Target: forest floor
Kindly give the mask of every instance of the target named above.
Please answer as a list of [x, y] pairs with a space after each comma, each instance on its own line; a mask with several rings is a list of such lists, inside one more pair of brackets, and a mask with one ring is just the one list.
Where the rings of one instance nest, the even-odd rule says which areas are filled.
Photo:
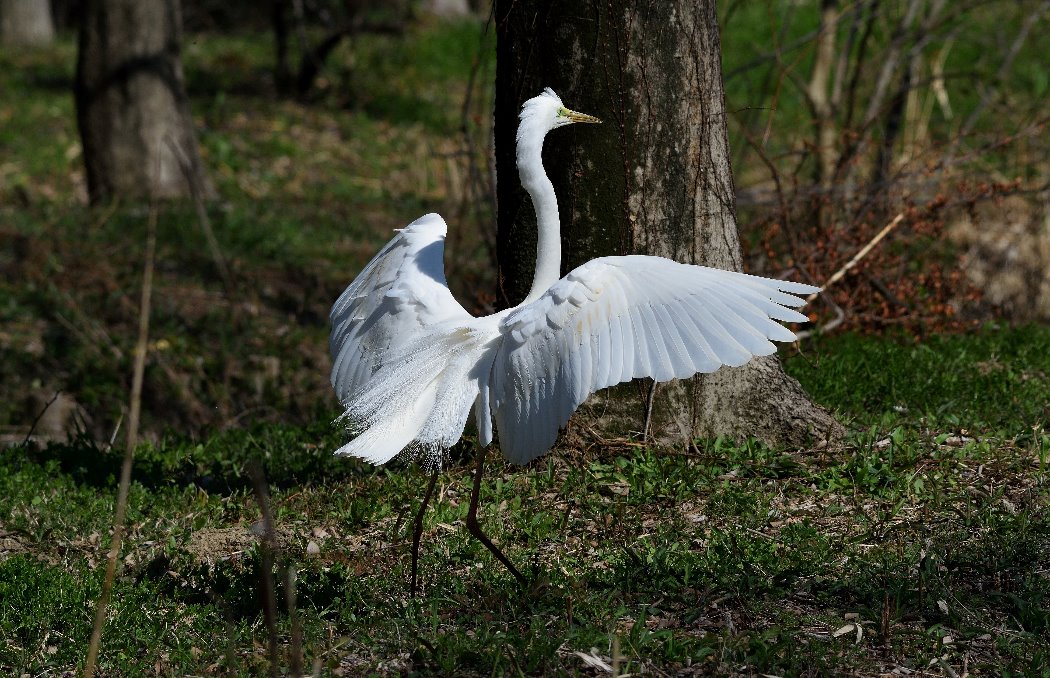
[[[486, 308], [484, 215], [469, 208], [468, 157], [487, 136], [484, 120], [461, 114], [467, 73], [477, 65], [489, 80], [492, 64], [475, 25], [427, 27], [403, 40], [366, 36], [334, 55], [319, 105], [276, 99], [267, 88], [268, 42], [257, 36], [193, 36], [183, 51], [205, 162], [222, 198], [206, 212], [232, 278], [224, 282], [192, 205], [167, 205], [159, 212], [157, 273], [144, 401], [144, 445], [137, 449], [122, 562], [103, 639], [101, 665], [104, 675], [260, 675], [270, 668], [272, 640], [281, 671], [343, 675], [692, 675], [1050, 675], [1050, 527], [1047, 463], [1050, 452], [1050, 329], [992, 324], [969, 336], [824, 337], [783, 351], [788, 371], [852, 430], [842, 444], [787, 450], [701, 440], [687, 450], [654, 450], [635, 440], [589, 441], [584, 434], [523, 469], [491, 457], [483, 492], [482, 525], [534, 584], [523, 590], [463, 528], [470, 486], [469, 443], [455, 450], [424, 521], [420, 598], [408, 596], [410, 526], [427, 478], [414, 464], [376, 468], [330, 455], [344, 441], [327, 381], [327, 308], [389, 233], [427, 211], [442, 211], [452, 224], [449, 264], [459, 297]], [[76, 52], [68, 36], [50, 50], [0, 54], [0, 236], [0, 553], [0, 673], [39, 675], [78, 670], [83, 664], [109, 542], [121, 453], [106, 443], [119, 429], [127, 399], [148, 210], [118, 203], [87, 210], [70, 85]], [[247, 470], [255, 464], [265, 475], [275, 526], [272, 550], [260, 545], [260, 509]], [[55, 392], [67, 393], [64, 418], [32, 423]], [[273, 598], [262, 594], [268, 572], [276, 579]], [[277, 609], [272, 630], [262, 610], [268, 601]]]
[[[129, 531], [104, 637], [101, 663], [108, 675], [259, 674], [267, 671], [269, 632], [260, 608], [265, 571], [276, 577], [274, 638], [280, 667], [332, 675], [695, 675], [1044, 675], [1050, 671], [1050, 438], [1045, 429], [1050, 382], [1050, 330], [989, 328], [976, 335], [933, 340], [922, 344], [846, 336], [816, 342], [786, 360], [789, 369], [819, 401], [835, 409], [855, 432], [840, 446], [778, 451], [752, 444], [704, 441], [687, 450], [654, 450], [630, 440], [563, 446], [523, 469], [491, 457], [480, 516], [484, 528], [534, 583], [523, 589], [464, 528], [471, 478], [467, 444], [438, 479], [435, 498], [424, 519], [419, 598], [408, 597], [410, 530], [427, 475], [414, 465], [377, 468], [330, 455], [344, 437], [324, 420], [310, 427], [263, 425], [216, 434], [199, 443], [175, 437], [138, 450], [129, 507]], [[106, 553], [120, 453], [85, 439], [46, 447], [11, 447], [0, 453], [0, 666], [36, 675], [77, 668], [84, 658]], [[253, 460], [265, 470], [276, 537], [273, 552], [260, 550], [260, 508], [244, 470]]]

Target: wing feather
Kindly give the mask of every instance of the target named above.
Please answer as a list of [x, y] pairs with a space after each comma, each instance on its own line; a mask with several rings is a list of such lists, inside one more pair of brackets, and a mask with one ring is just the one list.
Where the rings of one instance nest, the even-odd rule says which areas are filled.
[[744, 359], [744, 363], [755, 355], [764, 355], [774, 352], [775, 348], [766, 338], [764, 334], [759, 332], [750, 321], [742, 317], [736, 304], [730, 305], [725, 303], [721, 296], [713, 294], [708, 301], [712, 312], [718, 322], [735, 344], [748, 354]]
[[659, 325], [650, 302], [639, 303], [643, 334], [643, 339], [648, 350], [652, 370], [650, 374], [637, 376], [650, 376], [658, 381], [667, 381], [674, 377], [666, 346], [662, 336]]
[[795, 334], [775, 321], [803, 321], [807, 317], [791, 309], [805, 304], [797, 295], [818, 291], [814, 286], [683, 264], [656, 257], [633, 256], [597, 258], [574, 270], [536, 301], [510, 312], [499, 324], [503, 339], [493, 361], [490, 400], [503, 451], [512, 462], [525, 463], [545, 452], [554, 443], [559, 429], [592, 392], [634, 377], [650, 376], [661, 381], [716, 370], [722, 365], [740, 366], [754, 356], [774, 352], [772, 341], [792, 341]]
[[698, 321], [698, 327], [702, 328], [703, 333], [719, 365], [739, 366], [745, 363], [751, 356], [744, 347], [734, 340], [710, 308], [710, 299], [702, 299], [698, 297], [689, 298], [690, 305]]
[[696, 373], [684, 340], [680, 333], [679, 326], [673, 318], [670, 311], [677, 307], [677, 299], [666, 305], [657, 304], [652, 307], [659, 324], [659, 329], [667, 346], [671, 372], [675, 378], [684, 378]]
[[[593, 329], [597, 338], [596, 347], [596, 359], [597, 363], [594, 378], [594, 383], [602, 384], [607, 383], [612, 376], [611, 345], [611, 336], [619, 332], [619, 318], [606, 313], [610, 321], [606, 323], [597, 322]], [[608, 309], [608, 299], [602, 299], [597, 302], [604, 310]]]
[[629, 310], [629, 328], [632, 333], [632, 340], [635, 350], [635, 356], [632, 366], [631, 355], [623, 355], [627, 374], [632, 378], [640, 378], [654, 374], [656, 370], [655, 362], [648, 343], [648, 339], [645, 333], [645, 322], [642, 308], [633, 305]]
[[341, 403], [346, 404], [369, 381], [384, 359], [421, 330], [446, 320], [471, 317], [449, 292], [443, 270], [443, 246], [448, 226], [438, 214], [427, 214], [398, 232], [365, 267], [333, 305], [330, 315], [332, 330], [329, 342], [333, 363], [331, 382]]

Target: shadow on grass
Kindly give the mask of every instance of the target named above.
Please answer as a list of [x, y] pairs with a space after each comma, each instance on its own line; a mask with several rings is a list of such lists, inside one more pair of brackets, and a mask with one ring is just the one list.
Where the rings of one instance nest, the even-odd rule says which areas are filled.
[[[342, 442], [344, 434], [326, 422], [302, 429], [277, 425], [263, 425], [247, 430], [232, 430], [218, 433], [205, 442], [167, 440], [156, 446], [143, 445], [136, 452], [132, 476], [133, 481], [149, 489], [165, 486], [197, 486], [209, 492], [224, 494], [241, 491], [252, 487], [246, 468], [249, 462], [259, 460], [270, 484], [279, 489], [341, 480], [374, 473], [374, 467], [358, 460], [336, 457], [332, 453]], [[60, 472], [69, 476], [77, 483], [102, 488], [113, 488], [123, 459], [123, 450], [107, 447], [85, 435], [66, 443], [53, 442], [42, 448], [30, 446], [11, 448], [0, 453], [16, 463], [45, 465], [57, 461]]]

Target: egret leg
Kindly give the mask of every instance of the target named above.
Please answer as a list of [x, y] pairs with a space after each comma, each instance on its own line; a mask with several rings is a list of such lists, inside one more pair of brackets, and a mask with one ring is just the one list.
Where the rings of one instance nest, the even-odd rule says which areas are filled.
[[474, 481], [466, 523], [469, 533], [483, 543], [490, 551], [511, 573], [523, 586], [527, 583], [526, 579], [492, 541], [483, 533], [477, 520], [477, 515], [486, 448], [478, 445], [477, 464], [474, 477]]
[[424, 515], [430, 499], [433, 493], [438, 475], [439, 467], [435, 463], [427, 489], [414, 521], [412, 552], [411, 581], [411, 597], [415, 598], [417, 590], [417, 572], [419, 547], [422, 533]]

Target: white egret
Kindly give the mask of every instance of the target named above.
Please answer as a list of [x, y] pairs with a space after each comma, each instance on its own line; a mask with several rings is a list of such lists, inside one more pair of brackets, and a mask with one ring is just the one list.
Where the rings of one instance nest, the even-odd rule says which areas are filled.
[[523, 104], [517, 135], [516, 161], [521, 182], [533, 200], [538, 228], [536, 268], [531, 290], [519, 305], [485, 317], [473, 317], [452, 297], [443, 272], [443, 248], [447, 225], [438, 214], [427, 214], [398, 232], [341, 295], [331, 310], [332, 384], [346, 411], [342, 418], [356, 437], [335, 452], [382, 464], [404, 451], [419, 457], [434, 471], [415, 522], [412, 573], [413, 594], [423, 514], [446, 451], [459, 440], [473, 408], [480, 443], [466, 527], [521, 581], [525, 579], [480, 530], [476, 516], [485, 451], [497, 429], [503, 454], [515, 464], [524, 464], [548, 451], [571, 414], [595, 391], [634, 378], [651, 377], [659, 382], [744, 364], [752, 357], [776, 352], [770, 340], [792, 342], [796, 336], [776, 321], [802, 322], [808, 318], [791, 308], [805, 303], [797, 296], [818, 291], [813, 286], [681, 263], [653, 256], [612, 256], [593, 259], [560, 278], [561, 248], [558, 208], [554, 189], [542, 166], [542, 144], [549, 131], [573, 123], [599, 123], [599, 119], [567, 109], [550, 88]]

